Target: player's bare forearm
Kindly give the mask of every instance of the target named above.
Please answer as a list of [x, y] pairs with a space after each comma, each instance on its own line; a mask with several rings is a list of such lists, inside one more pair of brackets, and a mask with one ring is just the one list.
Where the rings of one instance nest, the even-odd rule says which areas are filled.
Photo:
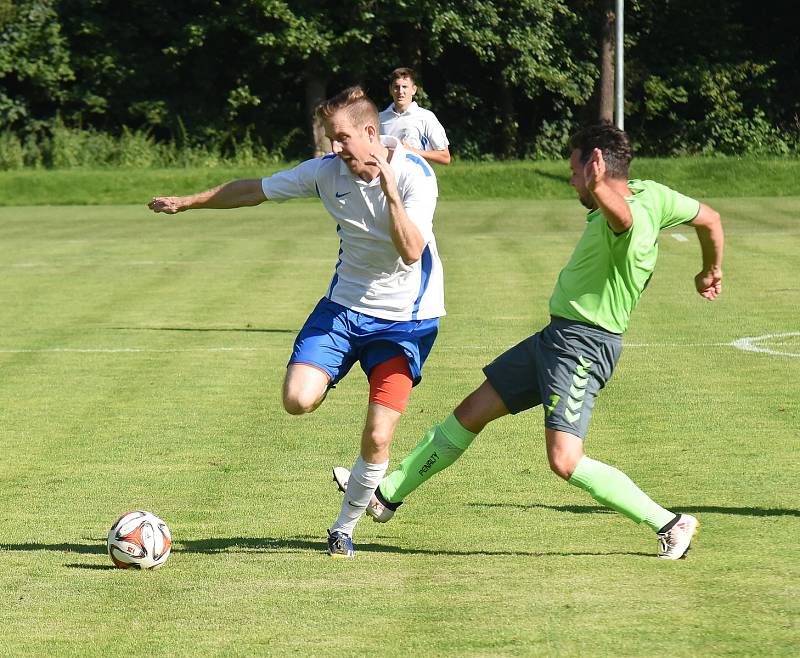
[[700, 204], [700, 209], [697, 216], [690, 223], [695, 229], [701, 247], [702, 259], [702, 270], [695, 277], [696, 288], [699, 294], [709, 300], [713, 300], [721, 293], [723, 253], [724, 249], [724, 232], [720, 215], [715, 210], [704, 204]]
[[629, 206], [622, 195], [616, 191], [609, 185], [604, 182], [598, 182], [593, 189], [590, 189], [592, 195], [612, 231], [617, 234], [626, 232], [631, 226], [633, 222], [632, 214]]
[[370, 154], [374, 160], [366, 162], [379, 168], [381, 189], [386, 198], [390, 219], [390, 233], [392, 241], [398, 253], [405, 264], [410, 265], [418, 261], [421, 257], [425, 244], [419, 229], [411, 222], [402, 201], [393, 171], [385, 155], [378, 150]]
[[393, 243], [401, 258], [406, 265], [411, 265], [419, 260], [425, 247], [425, 242], [418, 228], [411, 222], [401, 200], [397, 199], [388, 199], [390, 218], [390, 232]]
[[633, 223], [632, 213], [623, 195], [628, 190], [626, 180], [612, 177], [608, 175], [605, 161], [602, 152], [599, 148], [595, 148], [584, 166], [584, 175], [586, 186], [613, 232], [617, 234], [626, 232]]
[[698, 215], [690, 223], [695, 229], [701, 246], [703, 265], [704, 269], [716, 268], [721, 269], [723, 256], [724, 242], [724, 232], [720, 215], [707, 205], [701, 203]]
[[451, 161], [451, 157], [449, 149], [441, 149], [439, 150], [415, 151], [428, 161], [439, 164], [449, 165]]
[[148, 203], [148, 207], [155, 212], [163, 212], [169, 214], [173, 214], [191, 209], [226, 209], [258, 205], [266, 200], [261, 185], [261, 179], [244, 179], [228, 182], [208, 190], [191, 195], [155, 197]]

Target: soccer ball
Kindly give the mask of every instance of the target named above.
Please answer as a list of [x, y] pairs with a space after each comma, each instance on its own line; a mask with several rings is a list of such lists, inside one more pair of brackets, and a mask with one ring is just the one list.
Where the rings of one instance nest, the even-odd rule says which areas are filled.
[[165, 522], [157, 516], [147, 511], [139, 510], [126, 513], [116, 520], [109, 531], [107, 547], [110, 558], [118, 568], [156, 569], [162, 566], [168, 559], [172, 545], [171, 533]]

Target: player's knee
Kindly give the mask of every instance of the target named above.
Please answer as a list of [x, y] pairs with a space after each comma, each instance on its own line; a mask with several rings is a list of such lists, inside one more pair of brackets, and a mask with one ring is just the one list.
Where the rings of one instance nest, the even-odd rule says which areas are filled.
[[321, 401], [316, 395], [303, 391], [289, 391], [284, 394], [283, 399], [283, 405], [285, 410], [292, 415], [300, 415], [312, 412], [318, 407]]
[[301, 404], [299, 400], [295, 398], [285, 396], [283, 399], [283, 404], [285, 411], [292, 415], [301, 415], [310, 411], [305, 405]]
[[393, 436], [393, 432], [383, 428], [374, 427], [372, 428], [368, 427], [364, 429], [362, 436], [362, 445], [364, 448], [374, 452], [379, 452], [387, 450], [391, 443]]
[[550, 469], [558, 476], [565, 480], [569, 480], [577, 465], [578, 460], [573, 453], [565, 451], [548, 450], [548, 458]]
[[294, 415], [301, 415], [315, 410], [322, 402], [327, 394], [330, 377], [327, 373], [317, 368], [302, 364], [293, 363], [289, 365], [283, 385], [283, 406], [288, 413]]

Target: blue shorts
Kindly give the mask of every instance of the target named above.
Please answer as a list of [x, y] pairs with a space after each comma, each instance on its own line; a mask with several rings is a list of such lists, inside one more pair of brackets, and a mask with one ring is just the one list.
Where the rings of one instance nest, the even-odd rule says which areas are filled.
[[332, 387], [347, 374], [356, 361], [360, 362], [361, 368], [368, 377], [373, 367], [395, 356], [404, 355], [407, 359], [414, 386], [421, 381], [422, 368], [434, 344], [438, 331], [438, 319], [399, 321], [381, 319], [351, 310], [324, 297], [314, 309], [297, 336], [289, 364], [300, 363], [316, 367], [329, 374]]

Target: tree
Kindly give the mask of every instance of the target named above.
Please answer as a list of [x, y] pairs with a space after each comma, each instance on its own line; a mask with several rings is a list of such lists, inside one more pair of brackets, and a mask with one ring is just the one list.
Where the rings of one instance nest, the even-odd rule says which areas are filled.
[[430, 17], [432, 57], [445, 59], [450, 50], [465, 52], [473, 69], [473, 76], [487, 75], [494, 88], [484, 99], [494, 111], [499, 135], [499, 154], [503, 157], [519, 156], [519, 102], [535, 102], [548, 95], [552, 102], [583, 104], [591, 93], [593, 78], [592, 68], [584, 53], [575, 51], [567, 41], [577, 17], [561, 0], [449, 0], [436, 6]]
[[[785, 131], [779, 130], [781, 121], [787, 121], [786, 106], [773, 102], [780, 83], [773, 74], [779, 61], [784, 62], [784, 49], [796, 65], [799, 51], [796, 38], [789, 38], [784, 46], [774, 35], [780, 33], [779, 23], [791, 23], [794, 3], [778, 2], [770, 6], [770, 18], [764, 20], [778, 31], [770, 33], [761, 19], [753, 21], [750, 3], [739, 0], [709, 0], [703, 3], [681, 0], [663, 3], [652, 0], [639, 0], [632, 3], [626, 26], [630, 26], [627, 85], [630, 126], [646, 152], [662, 154], [706, 151], [715, 153], [784, 152], [789, 149]], [[782, 29], [788, 38], [791, 27]], [[794, 97], [797, 109], [797, 89], [795, 84]]]
[[345, 4], [331, 0], [260, 0], [257, 2], [268, 21], [268, 28], [257, 37], [257, 43], [270, 53], [276, 65], [298, 66], [302, 73], [306, 121], [311, 139], [310, 150], [315, 154], [326, 152], [330, 145], [315, 120], [313, 112], [317, 104], [325, 99], [331, 79], [345, 69], [350, 77], [357, 80], [366, 69], [366, 60], [371, 56], [367, 48], [375, 40], [375, 16], [371, 9], [374, 3], [367, 0], [352, 0]]
[[[331, 0], [171, 0], [0, 0], [0, 131], [42, 132], [62, 119], [64, 125], [121, 134], [125, 126], [146, 131], [156, 140], [171, 139], [228, 151], [251, 139], [280, 157], [299, 157], [328, 149], [327, 141], [310, 119], [317, 102], [348, 85], [360, 82], [380, 105], [387, 100], [387, 73], [397, 66], [413, 66], [421, 76], [420, 104], [434, 110], [447, 129], [453, 153], [463, 157], [557, 157], [575, 123], [612, 117], [613, 98], [612, 0], [355, 0], [345, 4]], [[626, 4], [626, 125], [642, 153], [757, 150], [780, 153], [800, 145], [800, 41], [794, 36], [794, 1], [775, 0], [765, 16], [753, 21], [751, 4], [742, 0], [630, 0]]]
[[0, 129], [12, 127], [36, 127], [37, 121], [51, 117], [66, 94], [66, 85], [74, 76], [59, 21], [51, 0], [0, 0]]

